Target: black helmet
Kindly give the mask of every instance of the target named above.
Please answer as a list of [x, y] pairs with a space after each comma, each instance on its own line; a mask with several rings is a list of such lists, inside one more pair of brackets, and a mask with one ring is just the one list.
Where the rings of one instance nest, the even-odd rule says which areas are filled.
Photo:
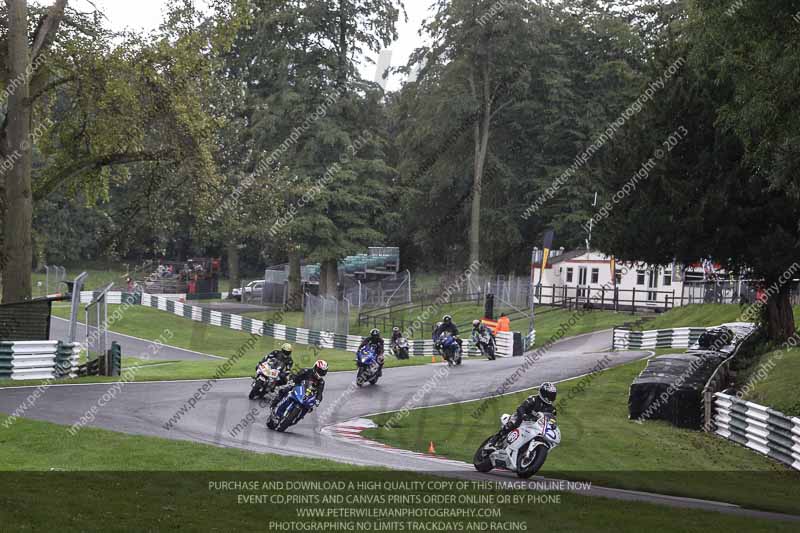
[[373, 339], [374, 338], [380, 337], [380, 331], [376, 328], [375, 328], [371, 330], [370, 335]]
[[557, 388], [553, 383], [549, 382], [544, 382], [540, 387], [538, 396], [545, 404], [552, 405], [556, 398], [557, 394]]
[[400, 332], [400, 328], [396, 326], [392, 328], [393, 333], [398, 333]]
[[451, 315], [445, 315], [442, 320], [445, 323], [449, 323], [453, 320], [452, 319]]

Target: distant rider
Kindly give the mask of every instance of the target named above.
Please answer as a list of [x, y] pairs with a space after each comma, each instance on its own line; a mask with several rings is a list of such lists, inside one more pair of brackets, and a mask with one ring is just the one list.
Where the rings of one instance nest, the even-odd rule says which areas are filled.
[[285, 386], [278, 390], [271, 404], [272, 409], [278, 405], [283, 398], [296, 386], [307, 380], [310, 386], [314, 387], [316, 395], [316, 403], [317, 407], [322, 401], [325, 384], [324, 378], [328, 372], [328, 363], [324, 360], [317, 360], [313, 367], [301, 369], [298, 373], [293, 376], [293, 383]]
[[437, 349], [440, 349], [439, 340], [442, 334], [449, 332], [454, 338], [455, 336], [460, 348], [462, 344], [462, 340], [458, 336], [459, 331], [456, 325], [454, 324], [450, 315], [445, 315], [440, 323], [437, 324], [433, 334], [433, 339]]
[[395, 346], [396, 346], [399, 339], [403, 337], [402, 333], [399, 327], [395, 326], [392, 330], [392, 335], [390, 341], [390, 345], [394, 347]]
[[279, 385], [285, 385], [288, 381], [288, 375], [293, 366], [292, 351], [293, 349], [291, 343], [284, 343], [279, 350], [275, 350], [264, 356], [256, 367], [256, 371], [260, 365], [267, 362], [271, 368], [280, 370]]
[[494, 337], [493, 331], [480, 320], [477, 319], [472, 322], [473, 327], [471, 335], [472, 340], [477, 344], [482, 336], [488, 334], [492, 337]]
[[382, 376], [382, 370], [385, 361], [384, 352], [384, 341], [378, 329], [372, 329], [369, 336], [364, 338], [358, 348], [358, 351], [367, 346], [371, 346], [375, 349], [376, 359], [379, 365], [379, 368], [377, 374], [378, 377]]
[[497, 435], [495, 439], [495, 444], [501, 443], [506, 436], [520, 425], [525, 418], [532, 418], [537, 413], [541, 413], [550, 414], [555, 417], [556, 415], [555, 402], [557, 394], [557, 389], [554, 383], [546, 382], [539, 387], [538, 395], [531, 395], [527, 397], [517, 409], [514, 415], [512, 415]]

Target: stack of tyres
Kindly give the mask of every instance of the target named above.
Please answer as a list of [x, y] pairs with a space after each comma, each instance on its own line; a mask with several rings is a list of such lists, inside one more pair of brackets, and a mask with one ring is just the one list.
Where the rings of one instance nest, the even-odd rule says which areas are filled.
[[700, 429], [702, 425], [702, 413], [703, 391], [705, 385], [716, 369], [726, 358], [725, 354], [711, 351], [695, 351], [690, 353], [663, 355], [650, 360], [647, 366], [631, 384], [628, 401], [629, 417], [634, 420], [665, 420], [678, 427]]

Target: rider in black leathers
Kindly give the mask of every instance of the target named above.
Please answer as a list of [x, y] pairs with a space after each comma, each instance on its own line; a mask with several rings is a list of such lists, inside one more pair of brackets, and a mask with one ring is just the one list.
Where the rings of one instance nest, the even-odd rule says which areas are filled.
[[268, 362], [270, 367], [281, 371], [278, 385], [285, 385], [288, 381], [288, 375], [291, 370], [293, 365], [292, 352], [292, 345], [288, 343], [284, 343], [279, 350], [275, 350], [266, 355], [261, 359], [256, 367], [256, 371], [260, 365], [265, 362]]
[[380, 335], [380, 331], [377, 329], [372, 329], [369, 336], [364, 338], [359, 346], [358, 350], [360, 350], [364, 347], [370, 345], [375, 349], [376, 358], [379, 365], [379, 368], [377, 374], [378, 377], [382, 376], [382, 370], [385, 361], [384, 352], [384, 340]]
[[508, 434], [519, 426], [526, 417], [532, 417], [537, 413], [543, 413], [550, 414], [555, 417], [557, 413], [554, 405], [557, 394], [557, 388], [553, 383], [545, 382], [540, 386], [538, 395], [531, 395], [525, 399], [515, 412], [497, 434], [494, 441], [496, 443], [501, 443]]
[[459, 331], [457, 326], [454, 324], [450, 315], [445, 315], [440, 323], [438, 323], [433, 333], [433, 340], [437, 349], [440, 350], [439, 339], [442, 334], [448, 332], [454, 337], [455, 337], [460, 347], [462, 346], [462, 340], [458, 336]]
[[291, 391], [294, 386], [298, 385], [307, 379], [310, 385], [316, 388], [316, 404], [318, 405], [322, 402], [325, 385], [324, 377], [328, 371], [328, 365], [326, 361], [322, 360], [318, 360], [313, 367], [301, 369], [298, 373], [293, 376], [293, 383], [285, 386], [278, 390], [271, 404], [272, 409]]

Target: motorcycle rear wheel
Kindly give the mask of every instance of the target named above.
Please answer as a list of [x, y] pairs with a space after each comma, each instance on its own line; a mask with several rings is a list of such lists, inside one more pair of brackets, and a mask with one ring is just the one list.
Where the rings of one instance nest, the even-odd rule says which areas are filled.
[[484, 448], [495, 436], [491, 436], [486, 439], [476, 451], [473, 457], [473, 465], [478, 472], [486, 473], [493, 469], [493, 465], [489, 457]]

